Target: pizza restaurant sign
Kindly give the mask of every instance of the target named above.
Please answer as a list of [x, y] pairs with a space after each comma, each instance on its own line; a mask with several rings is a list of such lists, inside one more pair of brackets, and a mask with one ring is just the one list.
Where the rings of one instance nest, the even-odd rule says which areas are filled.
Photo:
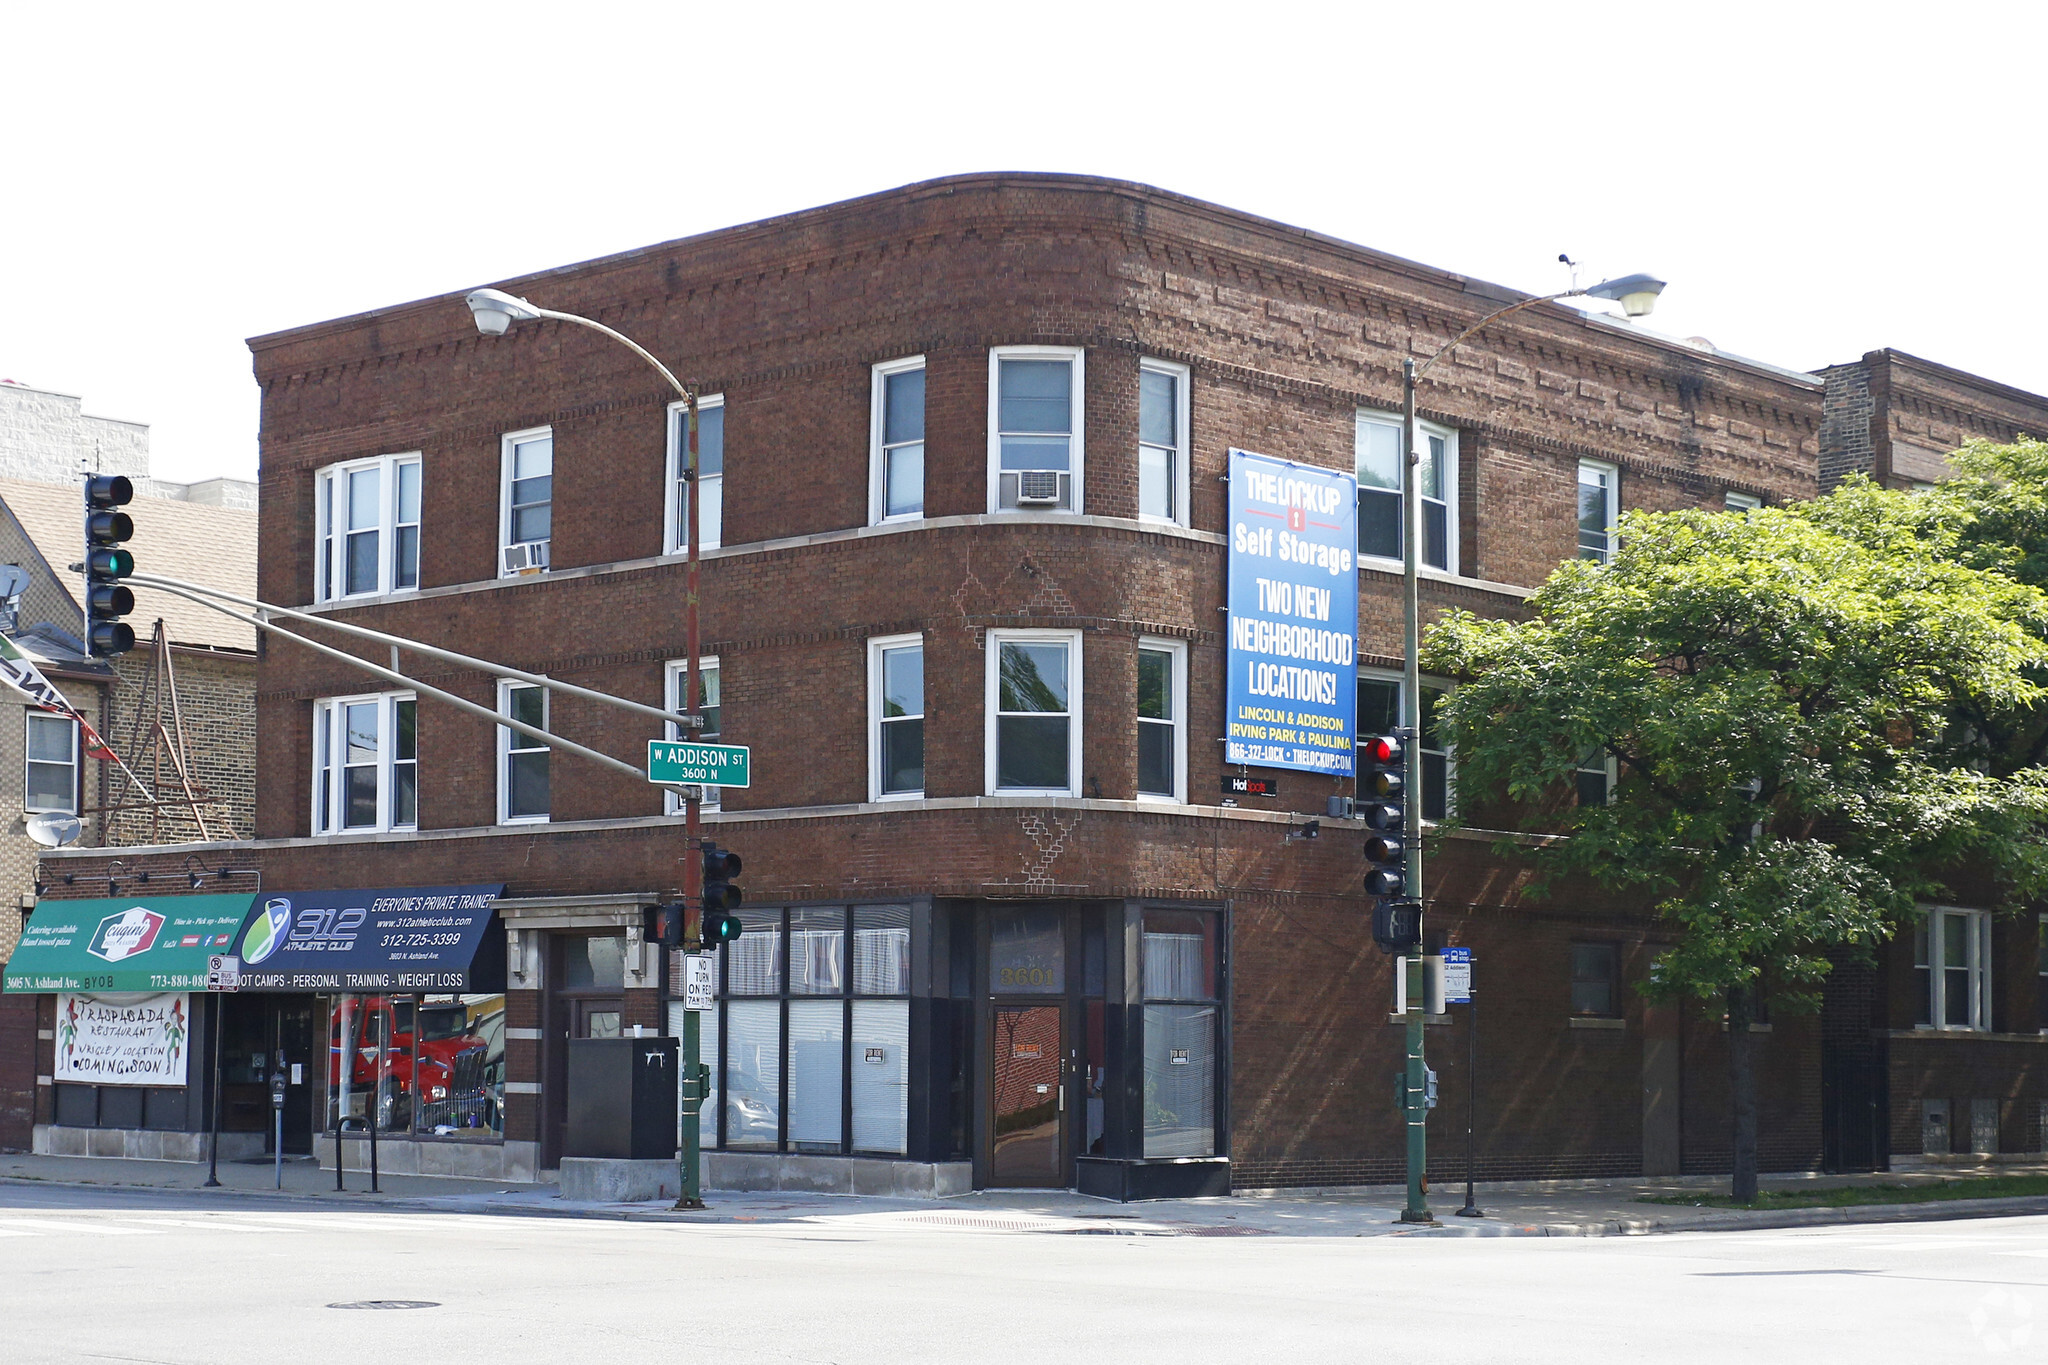
[[187, 1085], [190, 1035], [190, 999], [185, 993], [144, 994], [113, 1000], [74, 993], [58, 993], [54, 1080], [100, 1085], [179, 1086]]

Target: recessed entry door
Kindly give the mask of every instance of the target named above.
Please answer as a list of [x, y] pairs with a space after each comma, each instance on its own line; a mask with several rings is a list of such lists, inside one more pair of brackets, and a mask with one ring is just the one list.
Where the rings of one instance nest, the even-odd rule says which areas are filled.
[[1062, 1162], [1064, 1117], [1062, 1007], [1055, 1004], [995, 1008], [992, 1012], [992, 1111], [990, 1184], [995, 1187], [1063, 1187], [1067, 1184]]

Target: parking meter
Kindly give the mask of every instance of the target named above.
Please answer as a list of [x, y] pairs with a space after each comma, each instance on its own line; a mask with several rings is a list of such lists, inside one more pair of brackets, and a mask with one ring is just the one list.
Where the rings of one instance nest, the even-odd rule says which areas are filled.
[[280, 1050], [270, 1076], [270, 1093], [274, 1122], [274, 1152], [275, 1188], [282, 1189], [282, 1157], [283, 1123], [287, 1094], [287, 1074], [284, 1053]]

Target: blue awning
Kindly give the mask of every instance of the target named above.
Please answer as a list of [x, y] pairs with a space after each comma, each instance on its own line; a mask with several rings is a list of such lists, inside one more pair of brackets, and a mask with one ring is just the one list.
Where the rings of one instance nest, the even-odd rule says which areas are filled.
[[488, 993], [506, 989], [505, 941], [493, 911], [503, 884], [289, 892], [260, 898], [238, 938], [242, 991], [408, 993]]

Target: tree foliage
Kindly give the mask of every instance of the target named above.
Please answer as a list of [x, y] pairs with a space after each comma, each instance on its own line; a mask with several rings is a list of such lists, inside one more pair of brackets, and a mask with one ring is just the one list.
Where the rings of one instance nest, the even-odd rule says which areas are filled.
[[[1496, 793], [1525, 808], [1555, 808], [1590, 754], [1612, 755], [1621, 775], [1610, 803], [1557, 811], [1564, 837], [1536, 854], [1546, 875], [1580, 875], [1650, 903], [1679, 932], [1647, 990], [1711, 998], [1768, 978], [1777, 997], [1812, 1002], [1833, 953], [1868, 951], [1961, 867], [2019, 897], [2048, 886], [2048, 787], [2033, 766], [1987, 758], [1988, 725], [2024, 726], [2048, 707], [2048, 599], [2033, 580], [2048, 582], [2048, 478], [2030, 502], [1988, 458], [1979, 499], [1915, 497], [1855, 480], [1815, 502], [1742, 514], [1693, 511], [1628, 514], [1613, 563], [1566, 562], [1529, 602], [1534, 618], [1519, 623], [1450, 612], [1426, 636], [1426, 666], [1462, 680], [1439, 712], [1467, 799]], [[2023, 525], [2037, 548], [2016, 554], [2013, 528]], [[2048, 474], [2048, 447], [2028, 453]]]

